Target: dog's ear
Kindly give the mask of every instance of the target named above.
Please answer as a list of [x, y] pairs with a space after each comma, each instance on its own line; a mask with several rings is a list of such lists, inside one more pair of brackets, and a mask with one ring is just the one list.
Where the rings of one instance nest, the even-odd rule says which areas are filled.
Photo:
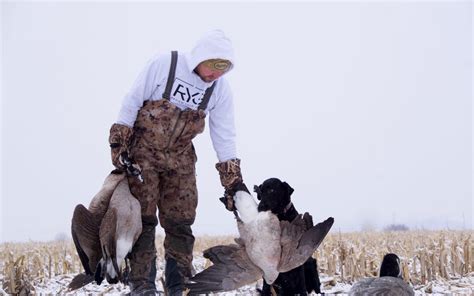
[[283, 184], [287, 190], [288, 193], [290, 197], [291, 195], [294, 191], [294, 190], [288, 183], [284, 182], [283, 183]]
[[261, 191], [259, 186], [255, 185], [254, 186], [254, 192], [258, 193], [257, 194], [257, 199], [260, 200], [261, 200], [261, 196], [259, 195], [261, 195]]

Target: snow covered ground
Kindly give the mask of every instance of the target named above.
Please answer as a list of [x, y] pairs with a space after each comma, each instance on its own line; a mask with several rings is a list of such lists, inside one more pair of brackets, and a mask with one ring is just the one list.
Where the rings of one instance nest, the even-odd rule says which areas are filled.
[[[321, 275], [322, 291], [327, 295], [348, 294], [352, 283], [342, 280], [339, 272], [341, 264], [345, 263], [346, 277], [356, 275], [349, 263], [361, 261], [366, 267], [366, 274], [376, 274], [377, 267], [376, 263], [384, 253], [395, 251], [400, 254], [411, 280], [415, 283], [420, 283], [422, 278], [434, 278], [435, 280], [423, 285], [414, 284], [416, 295], [474, 295], [474, 276], [472, 256], [472, 232], [442, 232], [374, 233], [338, 234], [327, 237], [323, 246], [318, 249], [317, 257], [319, 261], [320, 271], [325, 272], [332, 269], [331, 273]], [[7, 295], [2, 289], [11, 291], [28, 290], [37, 295], [123, 295], [129, 292], [128, 287], [122, 284], [110, 285], [103, 283], [99, 286], [92, 283], [76, 291], [70, 292], [66, 289], [72, 279], [82, 268], [81, 264], [72, 241], [62, 241], [58, 242], [0, 243], [0, 295]], [[208, 262], [202, 255], [202, 251], [211, 246], [230, 243], [234, 240], [230, 237], [199, 237], [196, 242], [193, 264], [197, 272], [202, 271]], [[257, 295], [256, 289], [263, 285], [261, 281], [244, 287], [234, 291], [216, 294], [232, 296], [241, 295]], [[164, 267], [164, 261], [158, 260], [156, 283], [158, 290], [163, 291], [162, 278]], [[158, 258], [164, 258], [163, 237], [157, 237], [156, 241]], [[442, 272], [447, 273], [444, 277], [440, 277], [440, 265], [443, 267]], [[421, 272], [421, 261], [425, 264], [425, 273]], [[462, 277], [453, 275], [465, 274], [461, 270], [467, 270], [468, 274]], [[461, 268], [466, 261], [469, 268], [465, 269]], [[342, 256], [351, 260], [341, 260]], [[15, 279], [13, 287], [11, 278]]]
[[[56, 295], [60, 294], [75, 295], [88, 295], [92, 294], [111, 295], [122, 295], [129, 292], [128, 287], [122, 284], [110, 285], [106, 283], [99, 286], [95, 284], [91, 284], [79, 290], [72, 292], [67, 292], [66, 285], [70, 282], [74, 275], [62, 275], [35, 284], [36, 293], [39, 295]], [[416, 295], [474, 295], [474, 274], [467, 277], [448, 281], [438, 281], [432, 282], [427, 285], [415, 287]], [[347, 294], [351, 287], [351, 284], [338, 283], [332, 278], [322, 276], [321, 280], [323, 284], [322, 291], [326, 294]], [[260, 281], [253, 285], [245, 286], [235, 291], [223, 293], [216, 293], [215, 295], [235, 296], [242, 295], [258, 295], [256, 292], [256, 287], [261, 287], [262, 283]], [[160, 280], [157, 280], [157, 287], [161, 292], [163, 289]]]
[[[93, 283], [73, 292], [67, 292], [67, 286], [74, 276], [74, 274], [68, 274], [39, 280], [34, 282], [35, 292], [39, 295], [92, 295], [122, 295], [129, 292], [128, 287], [121, 284], [110, 285], [105, 283], [99, 286]], [[426, 285], [415, 286], [416, 295], [474, 295], [474, 272], [465, 277], [447, 281], [442, 279], [431, 282]], [[326, 295], [337, 294], [347, 294], [351, 287], [351, 284], [339, 282], [337, 278], [321, 275], [322, 290]], [[260, 279], [260, 281], [252, 285], [245, 286], [235, 291], [223, 293], [218, 293], [213, 295], [237, 296], [238, 295], [258, 295], [256, 291], [256, 287], [261, 287], [262, 283]], [[161, 279], [164, 268], [164, 263], [157, 265], [157, 278], [156, 282], [158, 290], [163, 291]], [[199, 271], [203, 269], [205, 264], [205, 258], [196, 256], [194, 262], [196, 270]]]

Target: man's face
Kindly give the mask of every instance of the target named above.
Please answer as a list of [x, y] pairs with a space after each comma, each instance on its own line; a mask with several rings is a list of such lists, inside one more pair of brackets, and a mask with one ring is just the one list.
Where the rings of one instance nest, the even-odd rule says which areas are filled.
[[227, 72], [231, 68], [231, 63], [226, 60], [222, 60], [215, 59], [211, 60], [207, 60], [200, 63], [196, 68], [197, 73], [203, 81], [207, 82], [211, 82], [218, 79]]

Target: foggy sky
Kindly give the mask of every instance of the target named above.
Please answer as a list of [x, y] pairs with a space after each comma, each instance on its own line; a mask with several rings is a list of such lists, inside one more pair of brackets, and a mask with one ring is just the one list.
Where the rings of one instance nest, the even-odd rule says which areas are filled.
[[[236, 54], [236, 66], [227, 76], [234, 93], [238, 150], [245, 182], [250, 188], [270, 177], [278, 177], [294, 187], [293, 202], [300, 212], [309, 211], [316, 222], [332, 215], [335, 219], [334, 231], [354, 231], [362, 227], [380, 229], [391, 223], [403, 223], [412, 228], [473, 229], [472, 170], [472, 8], [470, 2], [404, 2], [298, 3], [65, 3], [2, 3], [1, 198], [0, 241], [51, 240], [59, 233], [68, 233], [74, 206], [79, 203], [88, 204], [112, 168], [108, 144], [108, 129], [116, 119], [123, 98], [144, 65], [155, 53], [173, 50], [188, 51], [203, 33], [211, 29], [220, 28], [232, 39]], [[223, 193], [214, 165], [217, 160], [207, 129], [196, 140], [199, 201], [197, 216], [193, 229], [196, 234], [237, 234], [234, 216], [217, 200]]]

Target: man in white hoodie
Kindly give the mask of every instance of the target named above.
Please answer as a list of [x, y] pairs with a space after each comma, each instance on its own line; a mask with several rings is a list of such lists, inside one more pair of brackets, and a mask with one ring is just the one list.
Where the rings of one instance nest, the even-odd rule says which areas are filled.
[[[140, 74], [129, 93], [124, 98], [118, 119], [111, 127], [109, 140], [112, 151], [112, 162], [118, 169], [125, 169], [127, 157], [140, 167], [143, 182], [132, 176], [128, 178], [131, 191], [141, 204], [143, 231], [133, 248], [130, 257], [130, 269], [129, 281], [132, 294], [155, 294], [156, 250], [154, 243], [157, 220], [156, 211], [158, 207], [160, 222], [166, 233], [164, 244], [166, 264], [165, 273], [165, 288], [169, 295], [181, 295], [185, 279], [192, 276], [192, 254], [194, 239], [191, 228], [195, 218], [197, 202], [195, 171], [196, 154], [191, 140], [205, 129], [205, 116], [209, 116], [210, 134], [217, 157], [219, 161], [216, 166], [227, 197], [232, 196], [236, 188], [243, 185], [239, 159], [236, 154], [234, 118], [232, 94], [227, 82], [222, 76], [232, 69], [234, 61], [232, 44], [222, 31], [216, 30], [205, 34], [189, 54], [183, 54], [175, 52], [158, 55], [151, 60]], [[230, 210], [233, 205], [225, 205]]]

